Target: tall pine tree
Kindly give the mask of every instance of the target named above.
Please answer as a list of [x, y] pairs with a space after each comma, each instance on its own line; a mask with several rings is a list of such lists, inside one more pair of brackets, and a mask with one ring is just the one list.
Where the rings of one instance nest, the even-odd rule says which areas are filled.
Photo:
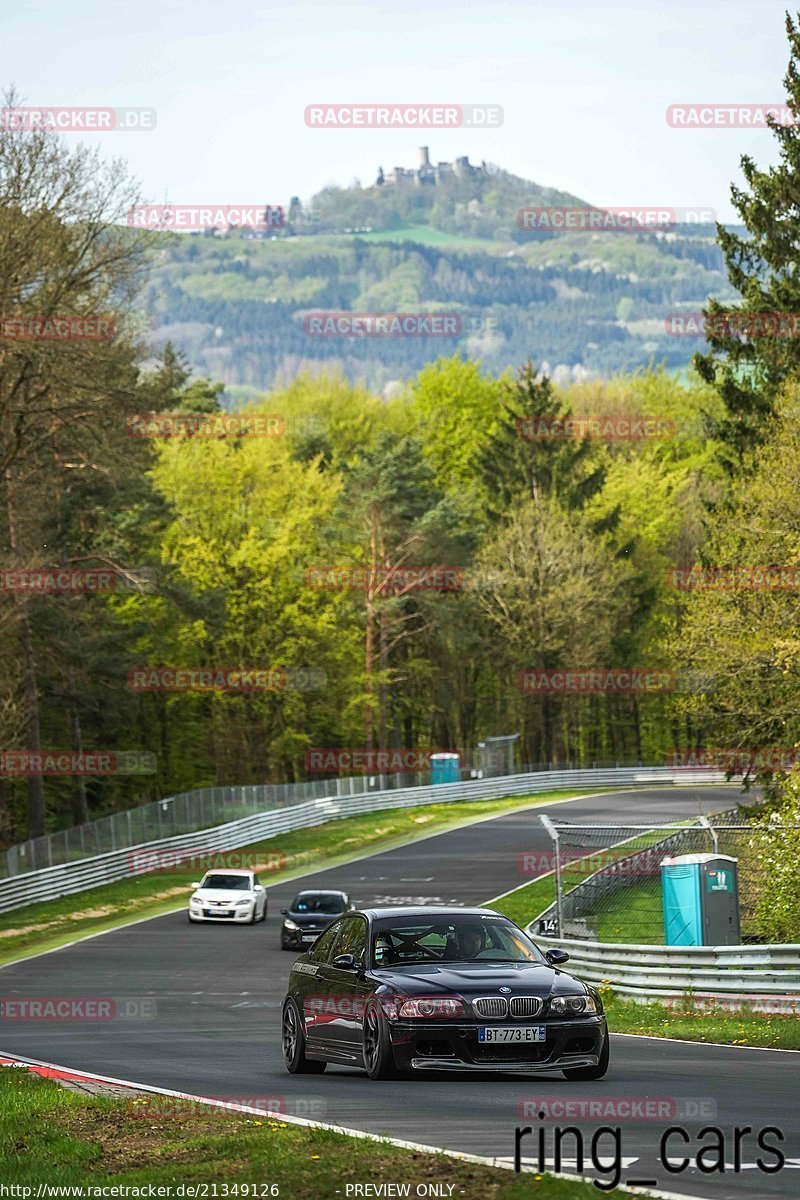
[[[779, 163], [773, 168], [761, 171], [748, 155], [740, 159], [747, 188], [732, 185], [730, 197], [748, 232], [743, 236], [718, 224], [716, 235], [724, 256], [728, 277], [743, 299], [736, 314], [800, 314], [800, 272], [797, 259], [800, 240], [800, 124], [780, 125], [771, 116], [768, 121], [779, 148]], [[761, 441], [774, 410], [775, 397], [785, 379], [800, 370], [800, 337], [770, 334], [768, 323], [751, 321], [749, 330], [745, 317], [727, 324], [718, 318], [731, 309], [712, 299], [706, 309], [708, 353], [695, 355], [695, 364], [702, 378], [718, 387], [726, 408], [726, 417], [713, 423], [712, 434], [728, 445], [733, 466]], [[784, 82], [788, 95], [787, 107], [800, 122], [800, 15], [796, 23], [787, 13], [786, 26], [791, 56]]]
[[567, 419], [570, 413], [547, 375], [539, 375], [529, 360], [519, 371], [515, 381], [506, 381], [495, 428], [488, 435], [476, 456], [476, 472], [483, 480], [488, 498], [487, 509], [496, 519], [506, 514], [516, 499], [525, 496], [538, 503], [545, 498], [557, 497], [565, 506], [579, 508], [602, 485], [603, 471], [594, 458], [592, 444], [585, 439], [567, 440], [537, 436], [536, 430]]

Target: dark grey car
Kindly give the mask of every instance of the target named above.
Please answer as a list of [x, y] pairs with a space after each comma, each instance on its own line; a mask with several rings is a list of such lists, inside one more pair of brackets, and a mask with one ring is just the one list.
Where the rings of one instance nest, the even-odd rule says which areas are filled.
[[281, 948], [285, 950], [292, 949], [299, 951], [309, 948], [324, 929], [344, 913], [351, 911], [355, 907], [345, 891], [316, 889], [299, 892], [288, 909], [282, 909], [283, 921], [281, 929]]

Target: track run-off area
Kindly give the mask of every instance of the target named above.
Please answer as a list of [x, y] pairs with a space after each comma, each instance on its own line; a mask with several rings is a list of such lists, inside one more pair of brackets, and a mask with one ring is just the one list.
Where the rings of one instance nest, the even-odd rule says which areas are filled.
[[[553, 1126], [579, 1125], [585, 1142], [584, 1174], [608, 1185], [613, 1173], [594, 1170], [590, 1155], [591, 1134], [600, 1126], [619, 1127], [622, 1150], [621, 1183], [648, 1180], [661, 1190], [722, 1199], [800, 1195], [800, 1053], [613, 1035], [610, 1071], [602, 1081], [579, 1083], [548, 1075], [517, 1077], [419, 1074], [415, 1079], [373, 1083], [361, 1071], [329, 1065], [323, 1076], [288, 1076], [283, 1067], [280, 1048], [280, 1012], [293, 953], [279, 950], [280, 910], [302, 886], [347, 889], [357, 906], [415, 903], [482, 904], [528, 881], [520, 871], [523, 853], [550, 853], [552, 845], [538, 818], [543, 812], [572, 822], [666, 822], [729, 809], [742, 794], [736, 786], [659, 787], [604, 793], [532, 807], [438, 833], [397, 848], [269, 886], [269, 919], [263, 924], [236, 927], [188, 924], [185, 909], [134, 923], [0, 968], [0, 994], [5, 998], [115, 998], [114, 1020], [0, 1020], [0, 1052], [161, 1088], [249, 1104], [269, 1097], [288, 1113], [352, 1129], [508, 1161], [514, 1154], [516, 1127], [532, 1125], [535, 1133], [522, 1142], [522, 1157], [537, 1158], [539, 1126], [545, 1130], [546, 1159], [551, 1160]], [[626, 1120], [593, 1116], [537, 1121], [537, 1099], [556, 1112], [560, 1101], [657, 1101], [656, 1116]], [[728, 1170], [705, 1174], [694, 1165], [699, 1131], [710, 1124], [724, 1131]], [[775, 1162], [758, 1147], [756, 1133], [769, 1125], [781, 1130], [786, 1164], [777, 1174], [764, 1174], [756, 1165], [757, 1156]], [[666, 1171], [659, 1157], [659, 1142], [668, 1124], [685, 1128], [689, 1142], [676, 1137], [670, 1144], [671, 1161], [693, 1160], [680, 1174]], [[751, 1129], [741, 1140], [741, 1170], [734, 1172], [734, 1127]], [[562, 1170], [576, 1172], [573, 1142], [565, 1138]], [[615, 1156], [610, 1138], [598, 1142], [598, 1153], [608, 1163]]]

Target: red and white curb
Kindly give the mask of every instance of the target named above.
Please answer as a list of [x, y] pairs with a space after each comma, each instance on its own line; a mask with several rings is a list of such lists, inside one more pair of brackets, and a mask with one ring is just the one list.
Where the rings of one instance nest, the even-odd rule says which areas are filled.
[[[261, 1108], [134, 1082], [84, 1071], [78, 1071], [56, 1064], [0, 1052], [0, 1066], [24, 1068], [42, 1077], [66, 1084], [79, 1083], [105, 1085], [138, 1093], [153, 1094], [262, 1117], [271, 1115]], [[514, 1170], [513, 1161], [509, 1158], [490, 1158], [418, 1143], [282, 1113], [274, 1114], [275, 1118], [288, 1125], [322, 1129], [359, 1139], [498, 1169]], [[614, 1191], [661, 1200], [711, 1200], [694, 1194], [670, 1192], [648, 1187], [627, 1186], [619, 1184]], [[547, 1171], [546, 1174], [573, 1181], [587, 1183], [585, 1177], [577, 1174]], [[534, 1171], [534, 1165], [523, 1169]]]

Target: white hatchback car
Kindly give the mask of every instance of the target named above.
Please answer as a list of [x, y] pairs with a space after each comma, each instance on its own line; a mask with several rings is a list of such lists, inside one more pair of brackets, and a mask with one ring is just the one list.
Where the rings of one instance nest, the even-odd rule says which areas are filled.
[[234, 923], [252, 923], [265, 920], [267, 915], [267, 895], [256, 874], [251, 870], [227, 869], [208, 871], [200, 882], [192, 885], [196, 889], [189, 900], [188, 917], [189, 923], [228, 920]]

